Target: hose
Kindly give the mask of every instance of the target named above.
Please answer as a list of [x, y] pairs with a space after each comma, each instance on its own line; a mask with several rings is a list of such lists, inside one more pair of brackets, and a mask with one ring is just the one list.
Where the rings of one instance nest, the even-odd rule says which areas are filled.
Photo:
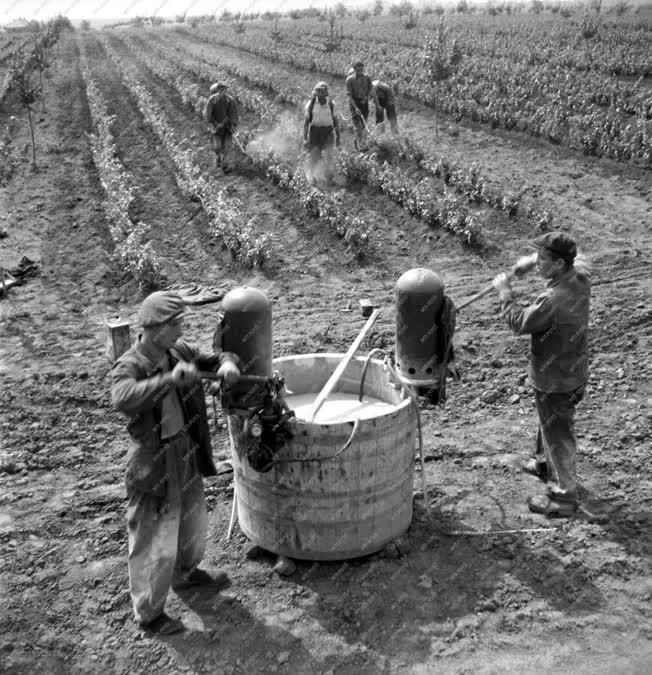
[[350, 436], [341, 449], [331, 456], [317, 459], [309, 458], [289, 458], [285, 459], [281, 458], [273, 460], [263, 467], [261, 472], [265, 472], [272, 468], [275, 464], [290, 463], [321, 462], [333, 460], [350, 447], [359, 429], [360, 423], [360, 418], [356, 418]]
[[373, 348], [369, 353], [366, 358], [364, 364], [361, 376], [359, 392], [359, 396], [358, 400], [361, 402], [363, 398], [364, 390], [364, 385], [367, 369], [373, 354], [378, 353], [382, 354], [387, 358], [387, 352], [380, 348]]
[[400, 384], [410, 397], [415, 408], [417, 419], [418, 438], [421, 472], [422, 490], [426, 513], [430, 518], [430, 509], [429, 498], [425, 474], [425, 464], [423, 454], [423, 442], [421, 417], [416, 393], [401, 380], [391, 363], [388, 355], [385, 360], [385, 364], [389, 372]]
[[364, 385], [367, 369], [371, 359], [376, 352], [385, 355], [384, 364], [390, 374], [401, 386], [411, 399], [415, 409], [417, 418], [418, 440], [421, 471], [422, 489], [426, 511], [430, 517], [430, 507], [426, 481], [425, 478], [425, 465], [423, 455], [423, 442], [421, 417], [417, 397], [414, 391], [402, 381], [391, 363], [390, 355], [384, 350], [380, 348], [374, 348], [368, 354], [365, 360], [361, 377], [359, 393], [359, 401], [362, 401], [364, 390]]

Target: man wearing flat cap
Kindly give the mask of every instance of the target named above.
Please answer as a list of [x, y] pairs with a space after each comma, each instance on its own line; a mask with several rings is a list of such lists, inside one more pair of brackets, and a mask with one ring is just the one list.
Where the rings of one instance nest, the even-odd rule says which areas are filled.
[[575, 242], [564, 232], [551, 232], [538, 237], [533, 243], [537, 251], [537, 268], [541, 276], [548, 280], [546, 287], [531, 306], [522, 309], [515, 301], [508, 276], [500, 273], [492, 282], [500, 296], [502, 313], [509, 327], [518, 335], [529, 334], [531, 339], [529, 376], [534, 388], [535, 402], [539, 419], [535, 456], [522, 468], [528, 473], [536, 476], [548, 484], [547, 495], [532, 497], [528, 500], [529, 510], [552, 517], [568, 517], [578, 509], [578, 499], [576, 473], [576, 445], [574, 433], [574, 418], [576, 405], [582, 400], [588, 376], [588, 331], [590, 296], [590, 285], [588, 269], [584, 260], [578, 255]]
[[128, 417], [127, 429], [132, 439], [132, 446], [128, 455], [126, 481], [128, 502], [127, 513], [129, 547], [128, 560], [130, 592], [136, 620], [144, 627], [163, 634], [170, 634], [183, 630], [183, 624], [165, 614], [164, 607], [169, 588], [181, 589], [201, 585], [221, 586], [229, 580], [223, 572], [212, 576], [197, 567], [204, 554], [207, 529], [207, 517], [202, 476], [217, 475], [213, 461], [204, 392], [198, 372], [219, 368], [217, 372], [228, 384], [239, 378], [238, 356], [227, 353], [209, 355], [181, 340], [184, 305], [181, 297], [171, 292], [159, 291], [147, 296], [140, 309], [139, 318], [143, 331], [138, 342], [117, 360], [111, 371], [111, 393], [113, 405]]
[[238, 125], [238, 106], [234, 98], [227, 93], [228, 85], [224, 82], [216, 82], [210, 86], [210, 94], [205, 111], [205, 118], [211, 129], [212, 146], [216, 156], [216, 167], [221, 168], [225, 174], [229, 172], [230, 168], [227, 161], [227, 157], [232, 147], [233, 137]]

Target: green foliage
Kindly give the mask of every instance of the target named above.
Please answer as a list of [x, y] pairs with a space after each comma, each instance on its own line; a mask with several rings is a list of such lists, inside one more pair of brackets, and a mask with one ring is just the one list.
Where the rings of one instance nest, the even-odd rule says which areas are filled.
[[12, 116], [5, 126], [0, 139], [0, 186], [6, 186], [13, 176], [20, 163], [20, 154], [18, 148], [16, 148], [13, 142], [15, 138], [17, 129], [17, 123], [16, 118]]
[[414, 28], [418, 25], [419, 12], [415, 10], [410, 10], [407, 15], [406, 14], [402, 21], [403, 28], [410, 30]]
[[629, 3], [625, 0], [621, 0], [613, 6], [613, 11], [616, 15], [621, 16], [629, 11], [630, 7]]
[[425, 70], [427, 79], [431, 82], [440, 82], [451, 77], [456, 68], [462, 60], [462, 55], [455, 40], [449, 45], [448, 30], [444, 23], [444, 18], [442, 17], [436, 33], [434, 39], [429, 35], [426, 38], [423, 50], [422, 59], [422, 64]]
[[530, 7], [530, 11], [535, 14], [539, 14], [543, 9], [543, 4], [542, 0], [531, 0]]
[[414, 7], [412, 3], [407, 0], [403, 0], [399, 3], [395, 3], [390, 6], [390, 14], [400, 17], [406, 16], [407, 15], [414, 11]]
[[590, 0], [590, 6], [593, 11], [597, 14], [600, 14], [602, 9], [602, 0]]
[[600, 26], [600, 19], [596, 17], [595, 18], [587, 13], [582, 17], [580, 24], [580, 33], [582, 38], [587, 42], [598, 34]]

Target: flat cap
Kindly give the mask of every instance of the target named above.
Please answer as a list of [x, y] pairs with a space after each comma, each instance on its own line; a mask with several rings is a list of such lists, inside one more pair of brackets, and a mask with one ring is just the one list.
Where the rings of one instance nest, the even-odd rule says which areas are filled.
[[228, 88], [227, 82], [219, 81], [217, 82], [212, 84], [210, 88], [210, 94], [214, 94], [215, 93], [220, 89], [224, 89]]
[[364, 62], [362, 60], [358, 59], [352, 63], [352, 67], [363, 66], [364, 66]]
[[321, 90], [319, 89], [324, 89], [328, 90], [328, 83], [323, 81], [319, 81], [314, 87], [314, 91]]
[[535, 248], [545, 250], [562, 259], [569, 263], [573, 262], [577, 254], [577, 247], [575, 242], [570, 236], [563, 232], [558, 231], [556, 232], [549, 232], [536, 238], [532, 243]]
[[185, 306], [181, 297], [177, 294], [170, 291], [156, 291], [146, 297], [141, 306], [138, 317], [140, 324], [144, 327], [150, 327], [162, 324], [178, 316], [182, 315], [185, 311]]

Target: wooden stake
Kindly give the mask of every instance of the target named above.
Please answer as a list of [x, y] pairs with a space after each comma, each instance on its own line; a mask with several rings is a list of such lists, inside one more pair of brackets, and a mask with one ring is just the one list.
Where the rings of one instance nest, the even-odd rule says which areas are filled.
[[130, 326], [128, 322], [117, 319], [115, 320], [110, 320], [106, 322], [108, 336], [107, 345], [107, 356], [111, 364], [123, 354], [130, 349], [131, 345]]

